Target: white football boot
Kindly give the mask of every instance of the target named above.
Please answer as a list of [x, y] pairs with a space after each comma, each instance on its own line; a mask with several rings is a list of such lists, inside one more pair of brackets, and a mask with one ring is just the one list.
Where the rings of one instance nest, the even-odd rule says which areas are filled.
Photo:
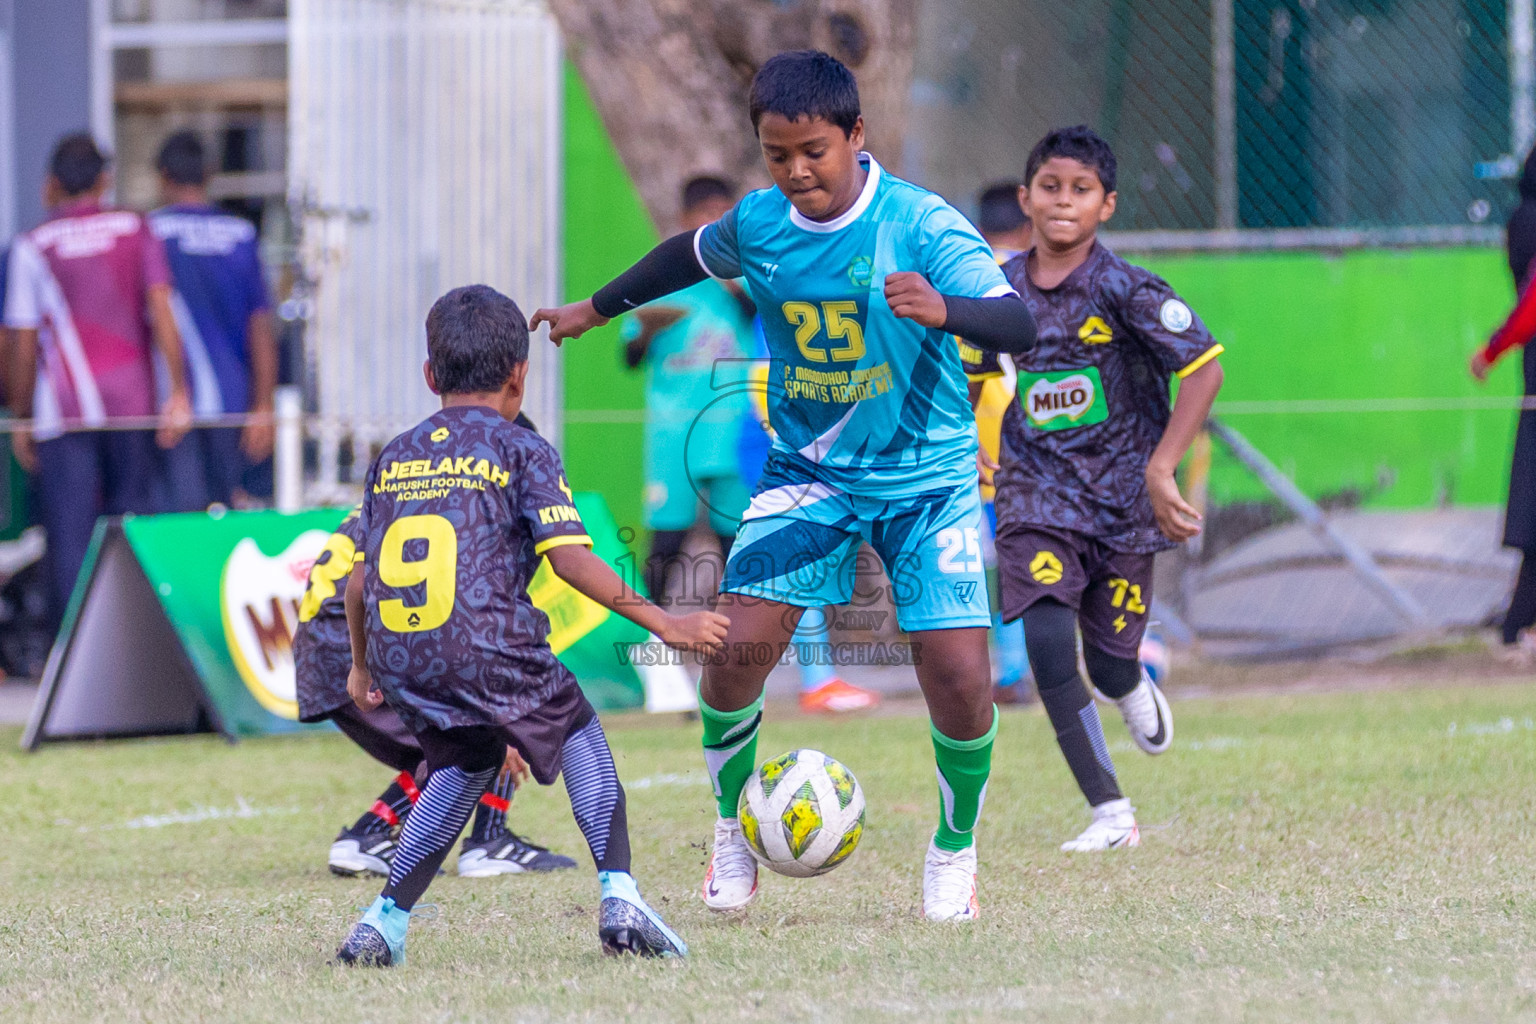
[[1093, 820], [1089, 827], [1077, 837], [1060, 846], [1063, 852], [1094, 852], [1135, 847], [1139, 845], [1139, 828], [1134, 817], [1134, 809], [1127, 798], [1121, 798], [1093, 807]]
[[980, 914], [976, 883], [977, 861], [976, 847], [974, 843], [966, 849], [955, 852], [940, 849], [931, 841], [925, 858], [923, 885], [923, 913], [928, 920], [938, 922], [975, 920]]
[[1161, 754], [1170, 748], [1173, 736], [1173, 724], [1169, 705], [1161, 690], [1143, 669], [1139, 685], [1124, 697], [1114, 702], [1118, 707], [1134, 742], [1141, 750], [1150, 755]]
[[756, 895], [758, 866], [742, 833], [738, 819], [718, 818], [715, 827], [715, 840], [701, 894], [706, 906], [717, 912], [732, 912], [746, 907]]
[[389, 875], [397, 844], [389, 831], [365, 832], [355, 832], [349, 828], [344, 828], [335, 839], [329, 853], [328, 866], [332, 873], [341, 876], [359, 876], [370, 874], [385, 877]]

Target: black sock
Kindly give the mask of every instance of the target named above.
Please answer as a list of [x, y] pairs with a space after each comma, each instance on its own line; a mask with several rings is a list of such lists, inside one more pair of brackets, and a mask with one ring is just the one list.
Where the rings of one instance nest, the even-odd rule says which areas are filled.
[[498, 837], [506, 832], [505, 819], [511, 801], [515, 792], [515, 785], [510, 772], [502, 772], [483, 795], [476, 806], [472, 830], [472, 838], [477, 841], [483, 841]]
[[1086, 643], [1083, 654], [1089, 677], [1097, 689], [1112, 700], [1118, 700], [1128, 695], [1140, 684], [1142, 671], [1139, 659], [1114, 656]]
[[500, 765], [472, 773], [451, 765], [433, 771], [401, 834], [387, 883], [380, 895], [393, 899], [397, 907], [409, 911], [424, 893], [470, 817], [473, 807], [497, 774]]
[[657, 530], [652, 533], [651, 549], [644, 566], [644, 581], [651, 601], [659, 605], [663, 604], [667, 579], [672, 566], [680, 555], [688, 531]]
[[[401, 772], [394, 782], [381, 794], [372, 807], [357, 820], [351, 831], [364, 834], [386, 832], [406, 818], [414, 801], [419, 795], [413, 776], [407, 772]], [[408, 781], [409, 789], [404, 786]]]
[[1121, 798], [1098, 712], [1077, 670], [1075, 628], [1076, 612], [1059, 602], [1046, 600], [1026, 610], [1023, 617], [1027, 651], [1040, 698], [1055, 730], [1059, 747], [1090, 807]]
[[1502, 628], [1502, 639], [1507, 646], [1517, 642], [1520, 631], [1536, 623], [1536, 559], [1527, 554], [1522, 560], [1515, 588]]
[[618, 778], [608, 743], [596, 716], [568, 737], [562, 751], [564, 777], [574, 816], [586, 839], [598, 871], [629, 872], [631, 858], [625, 794]]

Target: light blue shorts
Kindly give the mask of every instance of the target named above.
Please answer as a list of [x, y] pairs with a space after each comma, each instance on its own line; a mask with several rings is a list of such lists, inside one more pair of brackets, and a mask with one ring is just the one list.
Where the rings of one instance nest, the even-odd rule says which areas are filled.
[[854, 594], [860, 576], [873, 574], [874, 566], [859, 565], [860, 543], [867, 541], [883, 563], [900, 626], [904, 631], [991, 626], [991, 617], [980, 541], [981, 507], [977, 484], [946, 487], [899, 499], [884, 499], [848, 494], [814, 476], [814, 469], [775, 452], [771, 455], [739, 530], [721, 585], [722, 592], [752, 596], [806, 608], [846, 604]]

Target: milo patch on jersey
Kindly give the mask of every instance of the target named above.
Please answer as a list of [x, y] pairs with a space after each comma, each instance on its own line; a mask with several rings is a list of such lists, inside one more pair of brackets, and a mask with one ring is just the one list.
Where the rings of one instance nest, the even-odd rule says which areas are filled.
[[1098, 368], [1090, 366], [1083, 369], [1048, 373], [1019, 373], [1018, 395], [1030, 425], [1040, 430], [1058, 430], [1099, 423], [1108, 418], [1108, 410]]

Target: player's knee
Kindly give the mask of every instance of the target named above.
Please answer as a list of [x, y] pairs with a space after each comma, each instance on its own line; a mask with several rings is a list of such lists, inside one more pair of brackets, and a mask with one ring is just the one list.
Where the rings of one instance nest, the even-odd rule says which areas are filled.
[[[744, 652], [727, 650], [727, 656], [706, 666], [701, 677], [700, 688], [701, 697], [710, 708], [723, 712], [739, 710], [754, 702], [762, 693], [766, 671], [754, 665]], [[743, 644], [747, 649], [756, 645]]]
[[1118, 699], [1127, 695], [1139, 685], [1141, 674], [1139, 659], [1113, 655], [1091, 644], [1085, 643], [1083, 652], [1085, 665], [1090, 678], [1097, 689], [1112, 699]]
[[1069, 683], [1077, 674], [1076, 611], [1057, 601], [1047, 599], [1038, 602], [1025, 611], [1022, 617], [1027, 655], [1038, 689], [1051, 689]]

